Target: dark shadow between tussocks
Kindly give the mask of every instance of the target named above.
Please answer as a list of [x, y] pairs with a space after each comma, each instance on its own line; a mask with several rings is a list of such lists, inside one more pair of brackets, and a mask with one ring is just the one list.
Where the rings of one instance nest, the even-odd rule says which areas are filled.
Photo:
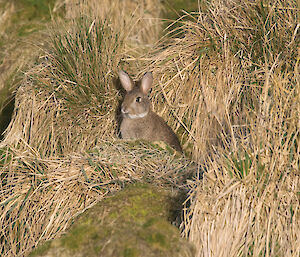
[[3, 140], [5, 131], [11, 121], [13, 114], [15, 102], [15, 95], [12, 95], [4, 104], [2, 109], [0, 111], [0, 141]]

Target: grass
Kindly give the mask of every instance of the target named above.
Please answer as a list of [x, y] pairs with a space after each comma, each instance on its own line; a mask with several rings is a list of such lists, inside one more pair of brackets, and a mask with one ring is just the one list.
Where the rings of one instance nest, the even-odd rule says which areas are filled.
[[[97, 8], [91, 0], [87, 5], [69, 6], [65, 12], [69, 20], [53, 25], [51, 37], [40, 61], [27, 73], [16, 95], [16, 112], [2, 145], [12, 151], [13, 155], [2, 154], [1, 171], [5, 180], [1, 187], [2, 221], [1, 253], [21, 255], [41, 240], [58, 236], [74, 215], [106, 196], [107, 192], [121, 189], [124, 183], [141, 180], [182, 189], [189, 189], [183, 212], [182, 235], [195, 245], [197, 256], [300, 256], [299, 179], [300, 162], [299, 131], [299, 7], [296, 1], [245, 1], [229, 0], [221, 1], [200, 1], [198, 10], [181, 18], [172, 31], [158, 42], [161, 24], [150, 0], [141, 9], [128, 0], [124, 6], [118, 1]], [[185, 153], [196, 165], [188, 160], [151, 143], [118, 141], [118, 111], [122, 95], [115, 75], [121, 67], [137, 77], [150, 70], [154, 76], [154, 87], [150, 97], [155, 111], [163, 117], [179, 136]], [[169, 243], [158, 232], [143, 239], [160, 247]], [[135, 255], [135, 249], [124, 249], [124, 255]], [[123, 16], [127, 10], [134, 15]], [[147, 5], [151, 11], [144, 11]]]
[[201, 4], [199, 13], [193, 13], [188, 20], [179, 21], [183, 25], [171, 33], [180, 36], [163, 43], [160, 50], [156, 49], [152, 54], [148, 54], [143, 58], [147, 63], [141, 73], [149, 69], [153, 71], [157, 86], [152, 95], [155, 110], [166, 118], [180, 135], [184, 150], [202, 165], [201, 170], [205, 170], [203, 178], [193, 180], [185, 209], [185, 220], [182, 225], [183, 235], [190, 239], [197, 247], [197, 256], [300, 256], [299, 237], [295, 231], [299, 230], [299, 120], [299, 40], [298, 7], [296, 1], [254, 1], [238, 2], [229, 0], [224, 2], [212, 1]]
[[1, 20], [0, 25], [0, 71], [1, 75], [0, 80], [0, 137], [1, 141], [3, 138], [2, 134], [10, 121], [13, 110], [14, 100], [14, 94], [16, 89], [19, 85], [24, 75], [25, 70], [29, 69], [35, 61], [39, 51], [37, 45], [43, 42], [42, 38], [46, 36], [41, 34], [41, 32], [46, 29], [47, 24], [51, 21], [51, 15], [55, 17], [63, 15], [63, 11], [52, 12], [55, 1], [43, 1], [26, 0], [14, 1], [0, 1], [0, 14]]
[[[113, 86], [114, 73], [121, 58], [121, 53], [123, 46], [121, 35], [112, 31], [106, 22], [94, 22], [83, 17], [69, 25], [74, 29], [68, 33], [53, 30], [50, 50], [41, 64], [36, 66], [32, 71], [27, 73], [26, 80], [29, 85], [26, 89], [26, 94], [37, 95], [43, 95], [34, 104], [36, 108], [43, 108], [43, 112], [36, 113], [39, 117], [38, 122], [35, 127], [40, 132], [36, 133], [29, 121], [27, 130], [31, 130], [31, 134], [24, 135], [27, 142], [31, 142], [32, 146], [36, 145], [43, 155], [62, 154], [71, 150], [77, 145], [79, 149], [87, 148], [95, 144], [104, 136], [116, 134], [116, 124], [112, 110], [116, 108], [119, 100], [118, 92]], [[31, 101], [26, 97], [21, 100], [21, 107], [18, 115], [25, 118], [24, 112], [31, 112], [28, 108], [22, 109], [23, 102]], [[106, 119], [110, 116], [111, 122], [107, 122], [107, 127], [102, 130], [98, 129], [102, 119]], [[78, 135], [70, 138], [70, 134]], [[60, 119], [54, 119], [59, 114]], [[47, 129], [50, 125], [52, 130]]]
[[[159, 150], [154, 146], [142, 142], [132, 145], [119, 141], [104, 141], [99, 146], [88, 153], [82, 154], [74, 153], [68, 156], [44, 159], [40, 157], [38, 153], [16, 152], [11, 156], [7, 153], [2, 157], [1, 174], [5, 174], [5, 181], [2, 179], [0, 202], [1, 209], [0, 224], [2, 228], [0, 236], [0, 252], [2, 256], [19, 256], [26, 255], [30, 252], [32, 247], [37, 245], [40, 241], [56, 237], [64, 231], [73, 217], [102, 199], [110, 193], [114, 192], [133, 182], [140, 181], [147, 181], [158, 186], [181, 188], [187, 176], [191, 174], [196, 167], [194, 163], [182, 157], [177, 156], [167, 151]], [[119, 204], [114, 208], [117, 216], [121, 214], [129, 220], [129, 216], [136, 221], [144, 220], [144, 216], [152, 216], [147, 212], [158, 212], [149, 205], [147, 210], [138, 206], [146, 203], [142, 199], [142, 194], [137, 194], [132, 200], [131, 208], [124, 206], [121, 213]], [[151, 197], [151, 189], [144, 193]], [[155, 201], [158, 195], [154, 194], [151, 201]], [[110, 211], [111, 218], [115, 220], [113, 211]]]
[[151, 62], [150, 66], [158, 78], [159, 86], [154, 94], [154, 102], [165, 103], [165, 107], [157, 105], [157, 110], [170, 117], [181, 133], [185, 149], [190, 151], [194, 159], [199, 160], [206, 171], [203, 180], [196, 180], [192, 185], [185, 214], [186, 219], [183, 225], [183, 232], [197, 247], [197, 256], [298, 256], [300, 251], [298, 242], [299, 238], [295, 231], [299, 230], [299, 158], [299, 55], [298, 51], [299, 39], [295, 36], [298, 32], [297, 17], [299, 11], [296, 2], [246, 2], [226, 1], [222, 3], [212, 1], [195, 16], [194, 21], [182, 22], [183, 37], [177, 38], [166, 47], [149, 57]]
[[[120, 103], [121, 99], [121, 94], [117, 84], [116, 75], [118, 70], [128, 65], [124, 59], [133, 54], [137, 41], [148, 45], [155, 38], [156, 30], [152, 20], [141, 17], [139, 11], [131, 16], [131, 10], [136, 8], [144, 8], [143, 6], [129, 5], [127, 15], [118, 0], [114, 2], [115, 9], [107, 8], [112, 4], [108, 1], [99, 7], [93, 6], [93, 2], [88, 3], [79, 10], [71, 6], [67, 14], [72, 17], [68, 22], [57, 21], [49, 31], [50, 38], [44, 52], [43, 56], [35, 66], [27, 72], [22, 82], [23, 87], [16, 95], [16, 105], [20, 106], [19, 110], [7, 133], [6, 140], [15, 145], [24, 144], [20, 141], [24, 141], [36, 148], [42, 155], [47, 156], [58, 154], [63, 155], [69, 152], [88, 149], [96, 145], [99, 140], [109, 137], [117, 137], [118, 131], [118, 116], [115, 111]], [[146, 36], [141, 35], [139, 39], [133, 37], [132, 33], [141, 33], [142, 28]], [[30, 117], [36, 115], [34, 126]], [[147, 33], [152, 31], [153, 37], [147, 37]], [[128, 26], [132, 26], [132, 31], [125, 30]], [[120, 14], [124, 18], [124, 22], [119, 19]], [[30, 98], [38, 101], [31, 102]], [[29, 104], [33, 108], [26, 108]], [[110, 16], [112, 10], [114, 16]], [[16, 128], [19, 132], [13, 132]], [[17, 133], [21, 137], [16, 137]]]

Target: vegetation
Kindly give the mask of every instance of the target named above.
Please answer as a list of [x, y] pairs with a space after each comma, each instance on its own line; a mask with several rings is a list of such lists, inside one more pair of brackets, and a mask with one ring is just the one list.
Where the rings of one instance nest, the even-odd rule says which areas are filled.
[[[82, 2], [78, 5], [57, 1], [56, 6], [64, 5], [66, 19], [53, 21], [39, 58], [18, 83], [14, 115], [1, 146], [0, 225], [3, 229], [0, 236], [1, 256], [25, 255], [41, 241], [58, 237], [68, 226], [73, 217], [106, 197], [109, 192], [121, 190], [125, 184], [141, 180], [188, 193], [183, 208], [182, 235], [195, 245], [196, 256], [300, 256], [300, 190], [300, 148], [299, 143], [300, 137], [299, 28], [299, 6], [296, 0], [199, 1], [194, 12], [184, 13], [163, 38], [159, 38], [163, 27], [159, 18], [163, 8], [160, 1], [146, 0], [138, 5], [133, 1], [106, 1], [97, 5], [97, 1]], [[179, 136], [186, 157], [178, 155], [158, 142], [125, 142], [118, 139], [119, 107], [122, 95], [116, 75], [119, 69], [125, 69], [137, 78], [149, 70], [153, 72], [155, 83], [151, 96], [154, 110], [163, 117]], [[122, 255], [133, 256], [136, 252], [131, 248]]]
[[125, 188], [122, 192], [102, 201], [78, 217], [71, 226], [69, 232], [61, 237], [37, 248], [30, 256], [56, 256], [60, 253], [64, 253], [64, 256], [73, 256], [74, 254], [82, 256], [121, 256], [133, 257], [138, 256], [193, 256], [193, 248], [184, 240], [180, 238], [178, 230], [173, 226], [164, 217], [169, 216], [171, 210], [178, 206], [166, 191], [154, 187], [147, 184], [135, 184]]
[[[186, 178], [192, 174], [195, 169], [195, 164], [180, 156], [176, 156], [167, 150], [157, 149], [157, 146], [141, 142], [133, 144], [116, 141], [107, 141], [85, 154], [74, 153], [63, 157], [41, 158], [37, 152], [18, 151], [13, 154], [8, 150], [3, 150], [1, 160], [1, 211], [0, 220], [2, 229], [0, 234], [1, 256], [27, 255], [33, 246], [36, 246], [39, 241], [49, 239], [57, 236], [64, 231], [74, 216], [89, 208], [109, 194], [121, 189], [126, 185], [133, 182], [143, 181], [167, 188], [182, 188]], [[110, 241], [108, 237], [106, 242], [101, 239], [103, 244]], [[127, 206], [117, 207], [126, 210]], [[171, 217], [168, 213], [164, 218]], [[143, 199], [145, 205], [147, 198]], [[147, 208], [153, 208], [152, 204]]]
[[22, 79], [26, 70], [34, 63], [39, 54], [39, 50], [38, 46], [45, 36], [42, 32], [46, 28], [46, 24], [51, 20], [51, 15], [56, 16], [64, 15], [61, 9], [51, 13], [50, 12], [54, 7], [55, 1], [53, 0], [48, 1], [44, 0], [14, 0], [10, 1], [0, 0], [0, 85], [0, 139], [3, 139], [2, 134], [10, 121], [14, 105], [14, 94]]

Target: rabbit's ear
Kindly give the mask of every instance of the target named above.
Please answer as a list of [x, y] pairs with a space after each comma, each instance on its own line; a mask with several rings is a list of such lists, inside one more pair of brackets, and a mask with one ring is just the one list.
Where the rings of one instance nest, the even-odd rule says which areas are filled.
[[148, 94], [150, 89], [151, 89], [153, 81], [153, 77], [151, 72], [146, 72], [148, 73], [145, 73], [141, 81], [141, 86], [140, 86], [143, 93], [143, 94], [147, 95]]
[[128, 92], [132, 90], [134, 86], [134, 84], [132, 80], [126, 72], [122, 70], [120, 70], [119, 73], [119, 77], [121, 84], [126, 91]]

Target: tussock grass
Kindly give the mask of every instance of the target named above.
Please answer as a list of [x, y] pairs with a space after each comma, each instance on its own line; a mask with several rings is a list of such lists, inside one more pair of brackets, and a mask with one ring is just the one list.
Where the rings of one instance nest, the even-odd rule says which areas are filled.
[[[82, 150], [95, 145], [99, 139], [116, 134], [115, 110], [119, 99], [117, 90], [113, 85], [113, 78], [120, 60], [122, 48], [122, 40], [120, 35], [111, 30], [105, 21], [92, 21], [85, 18], [72, 21], [69, 32], [65, 28], [60, 31], [53, 32], [51, 39], [51, 48], [42, 59], [41, 63], [28, 72], [21, 86], [16, 95], [16, 111], [15, 116], [9, 128], [4, 142], [18, 147], [25, 142], [44, 155], [62, 154], [76, 149]], [[101, 123], [101, 119], [106, 121]]]
[[0, 0], [0, 140], [4, 139], [2, 134], [10, 121], [13, 110], [15, 92], [20, 85], [20, 81], [23, 79], [24, 73], [35, 64], [41, 52], [39, 46], [43, 45], [47, 38], [46, 26], [54, 19], [63, 15], [62, 9], [53, 11], [53, 7], [55, 0], [30, 0], [10, 1]]
[[[120, 94], [115, 85], [115, 75], [120, 66], [129, 66], [122, 59], [135, 53], [134, 45], [140, 37], [134, 37], [135, 25], [139, 24], [146, 29], [144, 41], [153, 42], [157, 36], [152, 28], [136, 18], [146, 12], [139, 5], [134, 8], [137, 13], [121, 26], [116, 23], [126, 20], [124, 16], [113, 19], [106, 14], [100, 15], [97, 11], [101, 8], [90, 9], [92, 1], [79, 3], [80, 11], [70, 10], [69, 14], [76, 13], [67, 22], [57, 21], [49, 33], [47, 44], [41, 49], [44, 53], [34, 67], [27, 72], [17, 91], [14, 116], [1, 143], [1, 194], [0, 206], [1, 210], [0, 223], [1, 230], [0, 243], [0, 256], [24, 256], [42, 240], [53, 238], [66, 229], [71, 218], [100, 200], [108, 193], [121, 189], [124, 184], [142, 180], [179, 188], [184, 187], [183, 182], [189, 174], [196, 169], [191, 162], [181, 157], [177, 157], [162, 149], [144, 144], [129, 145], [124, 142], [103, 143], [103, 141], [118, 136], [116, 113], [120, 99]], [[126, 9], [119, 8], [121, 15], [125, 15]], [[91, 149], [99, 149], [92, 152], [86, 152]], [[156, 19], [148, 19], [151, 23]], [[132, 29], [128, 33], [128, 25]]]
[[[118, 136], [116, 112], [121, 96], [114, 84], [118, 68], [123, 67], [139, 77], [147, 70], [153, 71], [156, 84], [151, 94], [154, 110], [164, 117], [180, 137], [184, 151], [200, 164], [200, 169], [191, 168], [196, 174], [194, 181], [190, 182], [190, 190], [184, 212], [185, 218], [182, 224], [182, 233], [197, 247], [197, 256], [300, 256], [299, 179], [299, 128], [300, 97], [299, 86], [299, 7], [295, 1], [262, 1], [215, 0], [201, 3], [198, 12], [187, 14], [177, 22], [182, 25], [169, 33], [174, 36], [141, 57], [140, 54], [151, 46], [157, 30], [144, 25], [146, 21], [153, 23], [155, 19], [120, 18], [125, 6], [138, 10], [143, 10], [126, 1], [111, 2], [114, 8], [96, 8], [93, 2], [80, 2], [78, 9], [68, 1], [63, 2], [71, 5], [68, 13], [70, 20], [60, 29], [54, 30], [49, 49], [39, 63], [27, 74], [17, 94], [15, 115], [2, 144], [1, 172], [2, 176], [1, 194], [2, 222], [1, 251], [5, 254], [22, 254], [39, 241], [53, 237], [65, 229], [71, 217], [103, 198], [108, 192], [120, 189], [123, 183], [138, 180], [147, 180], [184, 188], [185, 171], [190, 171], [186, 159], [176, 158], [168, 152], [140, 144], [120, 142], [106, 143], [102, 141]], [[133, 20], [144, 28], [142, 37], [128, 25]], [[97, 152], [86, 152], [96, 146], [100, 148]], [[141, 14], [135, 10], [134, 15]]]
[[[128, 5], [113, 1], [114, 8], [110, 10], [111, 4], [109, 0], [100, 4], [96, 1], [80, 1], [78, 2], [66, 2], [66, 14], [70, 19], [65, 22], [57, 22], [50, 31], [49, 40], [44, 48], [45, 54], [40, 59], [40, 63], [27, 72], [16, 95], [16, 109], [15, 116], [7, 130], [4, 143], [17, 147], [28, 144], [44, 155], [52, 155], [87, 149], [96, 145], [98, 140], [105, 138], [117, 137], [118, 131], [116, 113], [121, 98], [115, 84], [116, 80], [115, 75], [121, 66], [125, 65], [123, 58], [135, 52], [132, 38], [138, 31], [138, 35], [145, 35], [145, 41], [139, 43], [144, 45], [157, 39], [157, 28], [154, 15], [153, 19], [142, 16], [149, 11], [143, 8], [150, 6], [148, 17], [152, 13], [157, 14], [158, 6], [152, 6], [148, 2]], [[56, 8], [61, 8], [58, 1]]]
[[[277, 103], [264, 114], [269, 118], [262, 121], [259, 116], [260, 123], [249, 124], [250, 135], [239, 141], [239, 148], [235, 151], [219, 151], [213, 154], [210, 159], [203, 167], [207, 172], [204, 176], [203, 181], [193, 184], [188, 200], [191, 207], [185, 211], [184, 234], [190, 238], [198, 247], [198, 256], [252, 256], [298, 256], [300, 252], [300, 238], [298, 232], [300, 228], [299, 197], [300, 176], [299, 171], [300, 156], [299, 139], [299, 98], [288, 99], [290, 83], [280, 83], [280, 91], [275, 82], [276, 97]], [[275, 80], [284, 81], [282, 77]]]
[[[141, 75], [147, 68], [153, 70], [158, 85], [153, 94], [154, 108], [165, 117], [173, 117], [173, 126], [182, 136], [182, 141], [186, 150], [191, 152], [195, 159], [201, 160], [211, 150], [212, 146], [230, 143], [231, 147], [236, 147], [239, 133], [241, 138], [247, 129], [247, 124], [253, 122], [248, 116], [256, 112], [265, 113], [269, 107], [267, 100], [269, 90], [275, 89], [272, 84], [282, 75], [284, 80], [289, 80], [290, 87], [294, 88], [298, 82], [297, 74], [299, 37], [297, 35], [299, 28], [297, 24], [297, 7], [296, 2], [277, 1], [272, 3], [228, 1], [222, 2], [215, 1], [199, 6], [201, 12], [189, 14], [179, 20], [182, 26], [171, 34], [177, 34], [181, 35], [170, 42], [164, 42], [160, 50], [156, 49], [153, 55], [147, 55], [144, 59], [147, 64], [146, 69], [141, 71]], [[276, 99], [268, 98], [268, 101], [276, 102]], [[292, 95], [297, 96], [297, 92], [293, 90]]]
[[192, 184], [183, 225], [183, 233], [197, 246], [197, 256], [299, 256], [300, 251], [299, 236], [300, 225], [299, 218], [299, 158], [300, 154], [299, 141], [299, 113], [300, 109], [299, 86], [299, 33], [298, 15], [299, 9], [296, 1], [243, 1], [212, 1], [200, 6], [200, 11], [193, 14], [187, 14], [188, 22], [181, 18], [182, 26], [177, 32], [179, 36], [151, 55], [144, 58], [154, 72], [158, 84], [152, 97], [156, 110], [166, 117], [171, 117], [170, 122], [181, 136], [183, 148], [202, 164], [202, 170], [206, 171], [203, 180], [196, 178]]
[[71, 1], [65, 0], [58, 0], [55, 8], [59, 9], [64, 4], [66, 8], [66, 18], [71, 20], [82, 16], [83, 13], [88, 15], [88, 17], [92, 20], [96, 18], [107, 19], [111, 21], [110, 26], [112, 26], [115, 31], [122, 31], [128, 35], [127, 40], [131, 47], [140, 52], [148, 46], [150, 46], [157, 41], [161, 32], [161, 23], [160, 19], [162, 6], [159, 0], [145, 0], [139, 1], [125, 0], [121, 1], [115, 0], [104, 0], [99, 3], [99, 1], [93, 0], [92, 1], [80, 0]]
[[1, 232], [0, 239], [0, 250], [1, 256], [23, 256], [41, 241], [55, 237], [66, 228], [73, 217], [96, 203], [109, 193], [120, 189], [127, 183], [131, 183], [135, 181], [146, 181], [160, 185], [176, 188], [182, 187], [186, 177], [193, 173], [196, 167], [192, 162], [151, 145], [142, 142], [133, 144], [120, 141], [104, 141], [96, 148], [86, 153], [72, 153], [64, 157], [41, 158], [39, 153], [29, 150], [20, 152], [10, 149], [1, 152], [1, 185], [0, 206], [1, 210], [0, 221]]

